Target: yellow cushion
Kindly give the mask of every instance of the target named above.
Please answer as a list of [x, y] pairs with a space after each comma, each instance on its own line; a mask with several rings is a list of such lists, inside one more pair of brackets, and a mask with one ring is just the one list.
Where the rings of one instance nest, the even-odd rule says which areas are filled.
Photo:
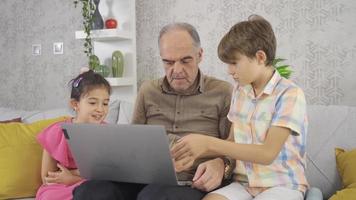
[[346, 188], [336, 192], [337, 193], [333, 195], [329, 200], [355, 200], [356, 194], [356, 188]]
[[66, 116], [52, 119], [38, 121], [31, 124], [16, 123], [0, 124], [0, 195], [0, 199], [28, 197], [35, 196], [37, 190], [41, 183], [41, 179], [40, 175], [42, 154], [42, 148], [37, 142], [35, 136], [42, 130], [51, 124], [56, 122], [65, 120]]
[[337, 167], [340, 177], [341, 177], [344, 189], [337, 191], [338, 192], [329, 199], [331, 200], [354, 200], [356, 196], [356, 149], [354, 149], [350, 151], [344, 151], [346, 150], [340, 148], [336, 148], [335, 151], [336, 157]]

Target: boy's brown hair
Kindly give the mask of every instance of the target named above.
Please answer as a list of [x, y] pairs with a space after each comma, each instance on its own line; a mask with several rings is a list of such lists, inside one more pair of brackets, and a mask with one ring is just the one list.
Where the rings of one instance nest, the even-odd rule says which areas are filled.
[[251, 15], [247, 21], [243, 21], [236, 24], [225, 35], [221, 40], [218, 47], [218, 55], [221, 60], [226, 63], [234, 63], [238, 59], [237, 54], [245, 55], [251, 59], [255, 58], [257, 51], [261, 50], [265, 52], [267, 58], [265, 63], [267, 66], [272, 64], [275, 57], [276, 47], [276, 38], [270, 23], [262, 17], [257, 15]]

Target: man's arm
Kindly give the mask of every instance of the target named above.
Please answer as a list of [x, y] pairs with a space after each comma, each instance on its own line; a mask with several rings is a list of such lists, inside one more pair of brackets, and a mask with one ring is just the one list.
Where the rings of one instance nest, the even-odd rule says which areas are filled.
[[193, 182], [192, 187], [196, 188], [200, 190], [208, 192], [213, 190], [220, 186], [224, 177], [224, 163], [222, 159], [221, 158], [217, 158], [215, 159], [209, 160], [200, 164], [197, 169], [195, 174], [193, 178]]
[[227, 139], [230, 135], [231, 122], [229, 120], [227, 116], [229, 112], [231, 103], [232, 93], [232, 88], [230, 84], [230, 87], [225, 88], [224, 91], [225, 89], [224, 93], [226, 94], [223, 100], [223, 106], [220, 111], [219, 116], [219, 134], [220, 138], [225, 139]]

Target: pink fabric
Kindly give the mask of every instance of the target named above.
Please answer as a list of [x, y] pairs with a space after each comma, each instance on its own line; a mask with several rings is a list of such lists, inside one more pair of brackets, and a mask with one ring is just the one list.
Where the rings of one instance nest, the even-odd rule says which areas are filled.
[[[60, 125], [64, 122], [71, 123], [71, 119], [67, 119], [67, 120], [60, 122], [55, 123], [44, 130], [36, 137], [38, 141], [49, 154], [63, 166], [70, 169], [75, 169], [77, 168], [71, 152]], [[36, 200], [70, 200], [73, 198], [72, 193], [75, 187], [76, 187], [85, 181], [84, 180], [75, 184], [68, 186], [62, 184], [42, 185], [37, 192], [36, 196]]]

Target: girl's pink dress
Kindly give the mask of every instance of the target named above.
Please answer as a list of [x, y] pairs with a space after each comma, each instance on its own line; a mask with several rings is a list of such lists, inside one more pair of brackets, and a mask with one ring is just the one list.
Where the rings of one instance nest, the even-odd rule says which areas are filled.
[[[64, 121], [55, 123], [44, 130], [37, 136], [37, 140], [48, 153], [63, 166], [70, 169], [75, 169], [77, 168], [67, 142], [63, 134], [62, 128], [60, 126], [62, 122], [71, 123], [71, 119], [70, 118]], [[78, 186], [86, 180], [84, 180], [69, 186], [61, 184], [42, 185], [38, 190], [36, 196], [36, 200], [69, 200], [73, 199], [72, 193], [74, 188]]]

